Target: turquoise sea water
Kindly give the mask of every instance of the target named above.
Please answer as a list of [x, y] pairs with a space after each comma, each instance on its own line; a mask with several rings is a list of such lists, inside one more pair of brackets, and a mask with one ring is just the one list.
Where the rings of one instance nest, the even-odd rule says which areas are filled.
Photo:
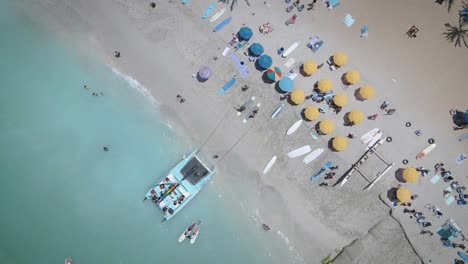
[[[286, 263], [273, 256], [262, 246], [258, 226], [234, 209], [230, 201], [223, 201], [218, 190], [211, 183], [180, 213], [169, 222], [161, 223], [162, 214], [149, 202], [143, 203], [142, 198], [151, 185], [156, 181], [186, 153], [194, 148], [178, 134], [171, 130], [158, 114], [157, 108], [134, 87], [105, 65], [70, 51], [49, 31], [3, 3], [0, 9], [0, 29], [2, 33], [0, 44], [0, 77], [1, 83], [0, 110], [0, 196], [1, 206], [0, 229], [0, 263], [62, 263], [65, 257], [72, 256], [76, 263]], [[187, 225], [199, 218], [204, 223], [196, 244], [179, 244], [176, 239]], [[109, 153], [102, 150], [103, 146], [109, 146]], [[104, 95], [93, 96], [93, 91]], [[83, 85], [90, 87], [89, 91], [83, 89]]]

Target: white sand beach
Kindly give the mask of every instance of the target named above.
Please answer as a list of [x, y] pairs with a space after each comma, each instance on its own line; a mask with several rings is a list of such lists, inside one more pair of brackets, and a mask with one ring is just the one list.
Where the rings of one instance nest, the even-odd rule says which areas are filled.
[[[219, 155], [218, 172], [213, 182], [219, 187], [228, 190], [231, 183], [255, 185], [257, 192], [255, 203], [246, 209], [268, 223], [273, 232], [281, 231], [304, 263], [318, 263], [329, 254], [339, 263], [452, 263], [458, 249], [443, 247], [436, 230], [450, 217], [463, 229], [468, 229], [467, 206], [445, 205], [442, 191], [450, 185], [442, 180], [433, 185], [430, 180], [434, 174], [434, 164], [441, 161], [460, 185], [467, 185], [468, 160], [457, 165], [455, 158], [462, 153], [468, 154], [468, 140], [459, 142], [457, 138], [468, 130], [454, 130], [449, 110], [454, 109], [465, 110], [468, 97], [466, 66], [468, 51], [467, 47], [456, 47], [443, 38], [444, 23], [457, 24], [460, 1], [449, 14], [445, 5], [421, 1], [394, 1], [346, 0], [330, 11], [318, 0], [313, 10], [305, 10], [288, 13], [284, 9], [291, 5], [281, 1], [238, 1], [231, 12], [228, 4], [217, 2], [211, 16], [225, 6], [228, 10], [215, 23], [200, 18], [210, 1], [190, 1], [185, 6], [179, 1], [158, 1], [155, 9], [149, 7], [149, 1], [111, 0], [95, 1], [79, 0], [69, 1], [37, 0], [32, 3], [20, 0], [17, 5], [32, 5], [43, 9], [52, 26], [76, 49], [87, 49], [111, 66], [135, 78], [151, 91], [158, 103], [158, 107], [175, 129], [188, 136], [195, 146], [200, 146], [210, 137], [203, 149], [206, 153]], [[310, 77], [296, 76], [294, 87], [302, 89], [309, 95], [318, 79], [328, 78], [333, 82], [333, 91], [346, 93], [349, 102], [338, 115], [324, 103], [316, 103], [308, 100], [297, 106], [279, 100], [281, 94], [262, 80], [262, 74], [243, 54], [248, 45], [236, 52], [250, 69], [250, 77], [242, 79], [229, 55], [220, 55], [231, 39], [244, 24], [255, 32], [250, 43], [259, 42], [273, 59], [273, 65], [286, 72], [285, 62], [291, 57], [298, 61], [314, 60], [319, 65], [339, 50], [349, 55], [347, 64], [332, 72], [325, 65]], [[357, 139], [350, 139], [348, 148], [341, 152], [332, 152], [327, 145], [331, 138], [352, 133], [359, 137], [371, 129], [379, 127], [393, 142], [382, 144], [369, 159], [343, 187], [332, 185], [365, 153], [365, 146]], [[400, 183], [419, 196], [409, 207], [393, 208], [387, 197], [388, 190], [397, 186], [396, 171], [407, 166], [430, 168], [431, 172], [414, 183]], [[305, 123], [293, 134], [286, 137], [286, 131], [300, 116], [301, 111], [309, 104], [327, 109], [317, 120]], [[303, 157], [290, 159], [285, 154], [304, 145], [325, 149], [324, 154], [306, 166], [302, 161]], [[259, 114], [244, 125], [234, 108], [254, 96], [261, 105]], [[330, 186], [318, 186], [322, 179], [313, 183], [310, 179], [328, 160], [339, 166], [336, 177], [327, 181]], [[367, 116], [378, 113], [377, 120], [364, 120], [359, 126], [343, 126], [343, 115], [354, 109], [359, 109]], [[323, 119], [333, 120], [336, 131], [312, 140], [310, 129]], [[422, 227], [409, 214], [403, 214], [403, 208], [424, 212], [434, 236], [421, 236]], [[373, 85], [376, 95], [370, 100], [360, 101], [355, 98], [355, 90], [365, 84]], [[346, 88], [341, 81], [342, 75], [353, 68], [361, 72], [361, 81]], [[204, 64], [214, 69], [210, 80], [202, 83], [191, 77]], [[387, 166], [381, 159], [396, 165], [369, 191], [362, 190]], [[301, 45], [285, 59], [276, 54], [280, 47], [287, 47], [299, 40]], [[325, 43], [315, 54], [305, 44], [317, 34]], [[428, 145], [432, 137], [438, 146], [426, 157], [416, 161], [415, 156]], [[234, 74], [238, 75], [236, 84], [222, 95], [215, 94]], [[437, 205], [444, 213], [443, 218], [437, 218], [425, 208], [426, 204]], [[275, 30], [265, 36], [258, 32], [258, 26], [269, 21]], [[397, 108], [395, 114], [386, 116], [379, 106], [387, 99], [391, 108]], [[232, 15], [232, 22], [218, 32], [212, 32], [213, 26]], [[285, 108], [274, 121], [269, 116], [280, 103], [285, 103]], [[357, 20], [349, 29], [342, 21], [347, 12]], [[279, 158], [266, 175], [261, 172], [274, 155]], [[414, 25], [420, 29], [415, 39], [404, 34]], [[369, 38], [360, 38], [360, 27], [369, 25]], [[298, 15], [296, 23], [288, 26], [283, 23], [294, 13]], [[176, 101], [176, 94], [180, 94], [187, 100], [182, 105]], [[113, 57], [116, 50], [121, 51], [121, 59]], [[248, 91], [241, 92], [242, 85], [248, 85]], [[424, 133], [420, 136], [413, 134], [418, 129]], [[405, 122], [411, 122], [411, 128], [405, 127]], [[231, 190], [233, 200], [237, 190]], [[281, 240], [280, 234], [271, 237]], [[454, 242], [463, 243], [459, 237]]]

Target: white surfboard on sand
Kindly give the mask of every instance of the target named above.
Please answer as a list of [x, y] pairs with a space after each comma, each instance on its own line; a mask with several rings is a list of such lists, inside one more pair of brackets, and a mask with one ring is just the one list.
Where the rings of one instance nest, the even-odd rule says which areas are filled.
[[276, 161], [277, 157], [278, 156], [273, 156], [266, 166], [263, 171], [263, 174], [265, 174], [269, 171]]
[[425, 156], [427, 156], [434, 148], [435, 150], [436, 145], [435, 143], [430, 145], [421, 152], [416, 156], [416, 159], [420, 159], [424, 157]]
[[320, 149], [317, 149], [308, 154], [303, 160], [304, 163], [307, 164], [313, 161], [314, 160], [320, 155], [324, 152], [324, 149], [318, 148]]
[[311, 151], [311, 147], [309, 145], [305, 145], [305, 146], [298, 148], [292, 151], [287, 154], [289, 158], [294, 158], [300, 156], [301, 156], [310, 152]]
[[300, 41], [296, 41], [298, 42], [293, 43], [290, 47], [283, 52], [281, 56], [284, 58], [288, 56], [290, 54], [299, 46], [301, 42]]
[[210, 22], [213, 22], [217, 20], [226, 10], [226, 8], [224, 8], [222, 9], [210, 18]]
[[369, 139], [367, 138], [373, 137], [377, 132], [378, 134], [379, 128], [375, 128], [371, 130], [366, 133], [360, 138], [361, 142], [365, 143], [364, 142], [364, 140]]
[[371, 139], [368, 143], [366, 150], [367, 149], [368, 149], [372, 147], [383, 135], [383, 134], [384, 133], [380, 132], [378, 133], [373, 137]]
[[302, 119], [297, 121], [287, 130], [287, 135], [290, 135], [294, 133], [301, 125], [303, 121]]

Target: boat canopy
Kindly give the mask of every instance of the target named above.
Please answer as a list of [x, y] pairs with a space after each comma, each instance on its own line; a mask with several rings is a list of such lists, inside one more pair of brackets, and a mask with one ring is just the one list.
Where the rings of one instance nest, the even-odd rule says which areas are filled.
[[212, 172], [198, 159], [198, 158], [195, 154], [186, 164], [180, 171], [184, 178], [187, 178], [191, 183], [195, 185], [196, 184], [207, 175]]

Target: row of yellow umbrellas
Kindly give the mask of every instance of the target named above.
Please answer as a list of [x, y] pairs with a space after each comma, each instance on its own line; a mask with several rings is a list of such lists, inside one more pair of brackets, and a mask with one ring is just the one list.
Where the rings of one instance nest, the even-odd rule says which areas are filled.
[[[403, 179], [408, 183], [415, 182], [418, 180], [419, 176], [419, 172], [413, 167], [408, 167], [403, 170], [402, 175]], [[397, 198], [400, 202], [405, 203], [410, 201], [411, 199], [411, 192], [405, 187], [401, 187], [396, 191]]]
[[[300, 104], [305, 101], [305, 92], [300, 89], [294, 89], [290, 96], [291, 101], [295, 104]], [[368, 99], [374, 96], [374, 91], [372, 87], [368, 85], [365, 85], [359, 89], [358, 93], [360, 98], [364, 99]], [[343, 93], [336, 93], [333, 98], [333, 102], [336, 106], [341, 107], [345, 106], [347, 104], [348, 100], [347, 96]]]

